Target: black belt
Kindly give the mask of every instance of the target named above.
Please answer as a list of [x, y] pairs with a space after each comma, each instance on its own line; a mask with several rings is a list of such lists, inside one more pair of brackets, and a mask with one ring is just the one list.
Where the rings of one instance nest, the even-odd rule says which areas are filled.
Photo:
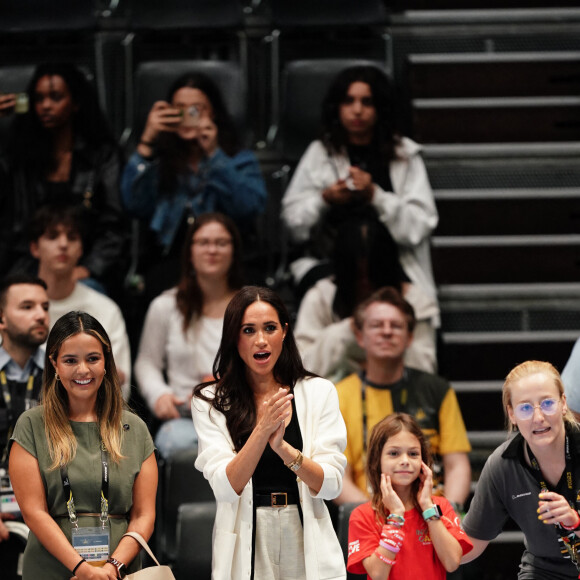
[[257, 493], [254, 497], [255, 507], [285, 507], [292, 504], [299, 504], [300, 500], [298, 494], [286, 492], [276, 492], [268, 494]]

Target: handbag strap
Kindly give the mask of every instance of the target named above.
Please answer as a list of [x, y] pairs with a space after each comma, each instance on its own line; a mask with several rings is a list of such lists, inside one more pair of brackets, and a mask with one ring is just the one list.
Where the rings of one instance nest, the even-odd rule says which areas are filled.
[[145, 540], [139, 533], [135, 532], [126, 532], [123, 537], [125, 536], [129, 536], [135, 539], [146, 551], [155, 563], [160, 566], [159, 562], [156, 558]]

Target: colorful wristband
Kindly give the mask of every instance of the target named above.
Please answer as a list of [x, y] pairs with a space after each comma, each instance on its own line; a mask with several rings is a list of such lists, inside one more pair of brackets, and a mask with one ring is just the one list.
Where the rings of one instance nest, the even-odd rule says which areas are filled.
[[380, 546], [386, 550], [390, 551], [395, 554], [399, 552], [400, 550], [400, 546], [389, 541], [384, 541], [386, 540], [381, 539], [379, 543]]
[[567, 526], [561, 523], [560, 522], [560, 526], [564, 529], [568, 531], [573, 531], [577, 530], [580, 526], [580, 516], [577, 511], [575, 512], [578, 518], [576, 523], [572, 526]]
[[392, 566], [394, 566], [396, 562], [382, 555], [377, 549], [374, 553], [381, 561]]

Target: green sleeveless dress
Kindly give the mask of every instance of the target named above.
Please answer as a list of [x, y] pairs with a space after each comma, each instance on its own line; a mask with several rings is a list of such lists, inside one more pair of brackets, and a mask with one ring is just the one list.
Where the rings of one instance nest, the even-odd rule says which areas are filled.
[[[154, 452], [154, 444], [145, 423], [134, 414], [124, 410], [122, 421], [123, 425], [122, 454], [126, 457], [117, 464], [110, 461], [109, 514], [128, 516], [126, 518], [109, 518], [110, 534], [110, 548], [111, 554], [128, 528], [128, 517], [132, 505], [133, 483], [141, 468], [142, 463]], [[11, 439], [20, 445], [38, 460], [49, 512], [71, 542], [71, 526], [67, 512], [60, 469], [50, 470], [50, 459], [44, 427], [43, 411], [40, 405], [22, 414], [17, 423]], [[78, 443], [76, 457], [67, 467], [77, 513], [100, 513], [100, 497], [102, 481], [100, 439], [97, 423], [70, 422]], [[67, 569], [43, 547], [31, 531], [25, 551], [23, 562], [23, 580], [67, 580], [71, 578], [71, 571]], [[91, 516], [79, 516], [79, 526], [99, 526], [99, 518]], [[130, 573], [140, 568], [140, 558], [136, 558], [127, 568]]]

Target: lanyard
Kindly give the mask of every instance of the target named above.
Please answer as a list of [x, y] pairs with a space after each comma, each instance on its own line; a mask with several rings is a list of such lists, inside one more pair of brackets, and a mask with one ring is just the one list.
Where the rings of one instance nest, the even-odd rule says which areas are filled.
[[[565, 442], [565, 469], [566, 489], [564, 494], [572, 509], [578, 509], [579, 499], [574, 493], [573, 471], [574, 467], [573, 457], [570, 451], [570, 443], [568, 435], [566, 435]], [[576, 532], [566, 530], [558, 524], [555, 527], [557, 532], [565, 547], [565, 551], [561, 552], [564, 556], [568, 555], [580, 573], [580, 564], [578, 551], [580, 547], [580, 537], [576, 537]], [[548, 492], [549, 488], [541, 471], [539, 464], [526, 441], [526, 446], [532, 468], [532, 473], [539, 484], [542, 492]]]
[[[2, 453], [1, 462], [5, 463], [7, 459], [9, 443], [14, 429], [14, 417], [12, 401], [12, 397], [10, 391], [5, 370], [0, 370], [0, 384], [7, 413], [8, 432], [6, 439], [6, 446]], [[38, 368], [35, 368], [28, 378], [25, 391], [25, 411], [30, 409], [32, 405], [32, 397], [34, 385], [38, 370]]]
[[[108, 499], [109, 491], [109, 476], [108, 453], [101, 442], [101, 457], [102, 477], [100, 506], [100, 519], [103, 529], [108, 519], [109, 505]], [[63, 465], [60, 470], [67, 510], [71, 524], [78, 529], [78, 519], [74, 502], [72, 489], [68, 475], [67, 465]]]
[[[367, 407], [366, 390], [367, 386], [378, 389], [390, 391], [393, 405], [393, 412], [407, 412], [408, 394], [406, 385], [407, 379], [407, 370], [405, 367], [401, 380], [389, 386], [379, 385], [368, 380], [364, 372], [359, 373], [359, 377], [361, 381], [362, 424], [363, 434], [363, 463], [366, 464], [366, 458], [368, 442], [368, 420]], [[398, 391], [399, 396], [397, 401], [394, 394]], [[396, 388], [389, 388], [394, 386]]]
[[[12, 421], [12, 399], [8, 385], [6, 373], [3, 369], [0, 373], [0, 383], [4, 400], [9, 416], [9, 420]], [[28, 377], [25, 393], [25, 411], [31, 408], [32, 395], [34, 384], [34, 380], [37, 374], [37, 368]]]

